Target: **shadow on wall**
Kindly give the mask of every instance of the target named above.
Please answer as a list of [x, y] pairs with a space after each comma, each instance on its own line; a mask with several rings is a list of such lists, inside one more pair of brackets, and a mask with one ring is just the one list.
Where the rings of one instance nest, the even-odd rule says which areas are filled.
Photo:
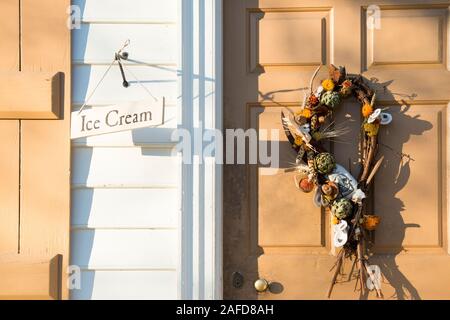
[[[81, 138], [72, 141], [72, 160], [71, 168], [73, 168], [71, 176], [72, 181], [71, 198], [71, 230], [70, 253], [70, 265], [76, 265], [81, 268], [80, 289], [73, 288], [70, 292], [70, 299], [91, 299], [95, 274], [94, 272], [86, 272], [86, 268], [89, 262], [95, 234], [94, 230], [85, 229], [89, 222], [89, 213], [91, 210], [94, 189], [81, 186], [87, 182], [88, 172], [77, 170], [78, 164], [74, 158], [75, 154], [74, 143], [86, 143], [86, 138]], [[92, 73], [92, 69], [91, 65], [79, 65], [73, 67], [72, 101], [76, 103], [81, 103], [87, 98], [88, 94], [89, 79]], [[76, 50], [82, 53], [80, 56], [85, 57], [90, 28], [90, 24], [82, 24], [80, 29], [72, 29], [72, 51]], [[92, 158], [92, 148], [86, 148], [84, 161], [86, 161], [86, 166], [83, 168], [89, 168]], [[84, 16], [85, 6], [85, 1], [80, 1], [76, 4], [79, 6], [81, 16]], [[81, 106], [72, 106], [72, 110], [78, 108]], [[81, 237], [85, 238], [83, 242], [78, 241]], [[78, 101], [74, 98], [84, 98]], [[74, 183], [81, 184], [74, 187]], [[79, 227], [74, 225], [79, 223]]]

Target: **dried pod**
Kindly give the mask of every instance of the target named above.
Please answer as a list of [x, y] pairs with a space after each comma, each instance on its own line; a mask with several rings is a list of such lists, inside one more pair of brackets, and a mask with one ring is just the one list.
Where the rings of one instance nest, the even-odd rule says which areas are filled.
[[352, 81], [350, 80], [344, 80], [341, 85], [340, 94], [345, 97], [349, 96], [352, 92]]
[[321, 125], [322, 124], [325, 122], [325, 116], [320, 116], [318, 117], [318, 121]]
[[378, 216], [374, 215], [366, 215], [365, 217], [364, 215], [362, 226], [367, 230], [371, 231], [376, 229], [379, 224], [381, 220], [382, 219]]
[[316, 95], [312, 94], [313, 95], [310, 95], [308, 99], [308, 103], [311, 107], [315, 107], [316, 106], [319, 104], [319, 99]]
[[326, 183], [321, 186], [322, 193], [326, 196], [331, 200], [335, 199], [339, 193], [339, 189], [337, 185], [334, 182], [328, 181]]
[[311, 192], [314, 188], [314, 183], [307, 178], [302, 178], [299, 183], [299, 187], [303, 192], [307, 193]]

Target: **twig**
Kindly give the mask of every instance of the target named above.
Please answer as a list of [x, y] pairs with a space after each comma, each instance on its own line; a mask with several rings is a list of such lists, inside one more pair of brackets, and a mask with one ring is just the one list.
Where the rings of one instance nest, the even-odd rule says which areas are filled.
[[355, 266], [357, 262], [357, 259], [354, 259], [352, 265], [351, 269], [349, 273], [348, 281], [351, 281], [352, 276], [354, 272]]
[[312, 92], [312, 90], [313, 82], [319, 71], [322, 66], [322, 64], [320, 64], [315, 71], [310, 81], [310, 86], [309, 84], [310, 90], [311, 94]]
[[357, 249], [357, 255], [359, 272], [359, 276], [361, 283], [361, 287], [362, 293], [364, 293], [366, 286], [365, 287], [364, 270], [364, 260], [362, 244], [362, 242], [363, 242], [362, 237], [358, 240]]
[[[314, 93], [313, 92], [313, 82], [319, 71], [322, 66], [322, 64], [320, 64], [316, 69], [312, 76], [310, 80], [309, 88], [310, 90], [310, 94]], [[304, 109], [306, 106], [306, 101], [308, 96], [304, 92], [304, 98], [302, 106]]]
[[337, 277], [340, 271], [344, 257], [344, 249], [341, 249], [341, 250], [338, 255], [336, 265], [335, 263], [336, 268], [327, 294], [327, 297], [330, 298], [333, 288], [336, 282]]
[[361, 203], [358, 207], [357, 211], [355, 215], [354, 221], [352, 225], [352, 227], [349, 233], [349, 237], [350, 239], [353, 235], [354, 231], [355, 231], [357, 226], [359, 222], [360, 217], [362, 212], [362, 205]]
[[366, 180], [368, 176], [371, 163], [375, 155], [376, 149], [377, 140], [377, 136], [376, 135], [370, 137], [367, 155], [363, 165], [363, 172], [359, 180], [362, 182]]
[[382, 156], [375, 164], [373, 167], [373, 168], [367, 179], [366, 184], [366, 186], [368, 186], [374, 177], [376, 173], [380, 167], [382, 162], [383, 162], [384, 158], [384, 156]]
[[[359, 277], [356, 277], [355, 285], [354, 290], [355, 292], [357, 289], [357, 287], [359, 283]], [[356, 263], [356, 260], [355, 261]]]

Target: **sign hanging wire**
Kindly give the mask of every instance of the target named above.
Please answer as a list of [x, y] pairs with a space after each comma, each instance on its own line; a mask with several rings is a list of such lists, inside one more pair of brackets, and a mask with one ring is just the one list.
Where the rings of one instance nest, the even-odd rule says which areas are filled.
[[105, 78], [116, 61], [116, 59], [114, 59], [108, 67], [99, 81], [95, 87], [91, 92], [81, 107], [78, 113], [79, 114], [81, 113], [84, 108], [88, 103], [92, 97], [95, 93], [98, 88]]
[[[130, 44], [130, 40], [128, 38], [123, 45], [115, 55], [115, 56], [114, 60], [110, 63], [108, 67], [97, 84], [91, 92], [83, 104], [78, 112], [79, 115], [85, 107], [89, 102], [92, 97], [93, 96], [100, 85], [104, 80], [114, 64], [117, 62], [121, 63], [120, 62], [120, 58], [123, 50]], [[156, 101], [158, 101], [158, 100], [151, 92], [148, 88], [141, 83], [141, 82], [131, 70], [126, 67], [125, 64], [121, 64], [125, 70], [130, 73], [139, 85]]]
[[124, 64], [123, 63], [123, 68], [132, 75], [135, 80], [155, 101], [159, 101], [158, 100], [151, 92], [147, 87], [142, 84], [142, 83], [132, 71]]

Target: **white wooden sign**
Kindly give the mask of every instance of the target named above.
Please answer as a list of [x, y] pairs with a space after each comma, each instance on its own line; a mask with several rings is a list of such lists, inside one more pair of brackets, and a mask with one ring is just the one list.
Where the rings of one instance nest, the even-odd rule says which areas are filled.
[[128, 102], [106, 107], [100, 107], [93, 109], [85, 109], [80, 112], [76, 111], [72, 112], [71, 117], [71, 139], [127, 130], [152, 126], [157, 126], [163, 124], [164, 114], [164, 98], [162, 101], [158, 102], [147, 100], [135, 102]]

